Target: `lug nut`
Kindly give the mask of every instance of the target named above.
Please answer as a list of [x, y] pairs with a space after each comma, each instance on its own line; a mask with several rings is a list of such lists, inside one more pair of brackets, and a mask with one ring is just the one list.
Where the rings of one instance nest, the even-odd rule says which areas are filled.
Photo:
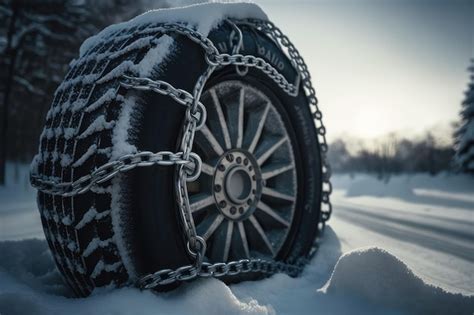
[[244, 162], [244, 165], [248, 165], [249, 161], [246, 157], [243, 162]]
[[219, 202], [219, 207], [221, 208], [225, 208], [227, 205], [226, 201], [222, 200], [224, 201]]
[[252, 194], [256, 195], [254, 194], [256, 194], [256, 190], [254, 189], [252, 189]]
[[232, 154], [228, 154], [226, 157], [226, 159], [230, 162], [231, 162], [235, 159], [234, 158]]
[[242, 214], [243, 214], [244, 210], [244, 208], [243, 207], [239, 207], [239, 213]]
[[241, 157], [237, 157], [236, 160], [239, 165], [242, 161], [242, 158]]
[[251, 205], [252, 203], [252, 199], [248, 199], [247, 202], [248, 205]]
[[248, 167], [249, 171], [252, 171], [254, 169], [252, 168], [254, 167], [250, 166]]
[[232, 215], [236, 214], [237, 208], [236, 210], [236, 206], [235, 208], [234, 206], [230, 208], [230, 212]]
[[252, 175], [252, 179], [255, 181], [256, 180], [256, 176], [254, 175]]
[[217, 192], [220, 192], [222, 188], [221, 185], [217, 184], [214, 186], [214, 190]]
[[224, 170], [225, 172], [225, 166], [222, 164], [221, 163], [218, 167], [218, 170], [223, 172]]

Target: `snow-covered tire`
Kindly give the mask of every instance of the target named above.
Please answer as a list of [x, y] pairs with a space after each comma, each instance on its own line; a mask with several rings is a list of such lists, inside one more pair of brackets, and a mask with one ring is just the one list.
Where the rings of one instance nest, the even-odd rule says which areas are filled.
[[[164, 35], [153, 33], [153, 23], [118, 29], [105, 40], [93, 45], [77, 60], [73, 61], [64, 82], [57, 89], [40, 141], [40, 151], [33, 164], [40, 174], [67, 182], [88, 174], [99, 166], [124, 154], [142, 151], [176, 150], [185, 108], [168, 97], [151, 92], [138, 92], [120, 87], [120, 76], [125, 73], [145, 76], [166, 81], [178, 88], [191, 91], [198, 77], [206, 67], [203, 49], [183, 36], [174, 34]], [[39, 192], [37, 198], [46, 237], [57, 265], [68, 284], [78, 296], [86, 296], [97, 287], [122, 285], [136, 280], [138, 276], [164, 268], [173, 268], [190, 263], [177, 214], [174, 193], [174, 168], [165, 166], [140, 168], [118, 176], [100, 187], [74, 197], [61, 197]], [[292, 261], [309, 253], [318, 231], [317, 226], [320, 221], [321, 181], [320, 147], [306, 96], [301, 88], [298, 97], [290, 97], [265, 75], [258, 70], [252, 68], [244, 78], [236, 74], [234, 66], [228, 66], [214, 74], [208, 82], [208, 88], [226, 80], [240, 81], [253, 86], [262, 86], [279, 104], [278, 109], [291, 133], [298, 179], [296, 208], [291, 227], [275, 258], [282, 260]], [[242, 24], [245, 42], [242, 53], [263, 57], [288, 78], [296, 78], [296, 72], [289, 61], [275, 43], [263, 34]], [[230, 52], [228, 40], [232, 28], [224, 23], [209, 34], [210, 38], [220, 50]], [[245, 279], [235, 276], [232, 281]]]

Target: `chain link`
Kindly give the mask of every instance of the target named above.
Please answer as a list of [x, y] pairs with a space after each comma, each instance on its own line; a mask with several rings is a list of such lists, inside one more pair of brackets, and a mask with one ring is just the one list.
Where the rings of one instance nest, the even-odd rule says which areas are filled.
[[199, 100], [205, 84], [216, 68], [229, 65], [257, 68], [266, 74], [284, 91], [291, 96], [297, 96], [300, 90], [300, 82], [310, 105], [318, 133], [322, 160], [323, 184], [322, 205], [326, 206], [321, 211], [321, 224], [318, 228], [323, 229], [331, 214], [332, 208], [329, 198], [332, 188], [329, 178], [330, 170], [327, 158], [327, 144], [325, 136], [326, 131], [322, 121], [322, 116], [307, 67], [299, 53], [286, 36], [270, 21], [247, 19], [239, 22], [255, 27], [276, 42], [281, 48], [286, 49], [290, 60], [298, 72], [295, 83], [291, 83], [269, 63], [260, 57], [239, 54], [242, 38], [241, 32], [237, 25], [230, 21], [239, 38], [238, 48], [234, 49], [233, 54], [220, 53], [209, 38], [182, 24], [164, 24], [157, 28], [157, 32], [167, 33], [174, 32], [185, 36], [203, 48], [208, 66], [204, 73], [198, 78], [192, 93], [176, 88], [164, 81], [125, 76], [121, 84], [124, 88], [149, 91], [169, 96], [178, 103], [187, 106], [183, 123], [180, 148], [181, 152], [174, 153], [166, 151], [154, 153], [150, 152], [142, 152], [124, 156], [101, 166], [89, 174], [73, 182], [64, 183], [32, 174], [31, 182], [34, 187], [43, 192], [67, 197], [86, 192], [94, 186], [108, 181], [119, 173], [128, 171], [140, 166], [165, 165], [177, 165], [176, 180], [177, 203], [186, 238], [188, 252], [194, 259], [194, 264], [187, 265], [174, 269], [165, 269], [146, 275], [138, 280], [136, 285], [142, 289], [149, 289], [179, 281], [186, 281], [201, 277], [220, 277], [236, 275], [242, 273], [255, 272], [265, 274], [284, 272], [292, 276], [297, 276], [302, 272], [303, 268], [317, 248], [315, 244], [308, 257], [302, 257], [292, 264], [273, 260], [253, 259], [244, 259], [236, 261], [212, 263], [203, 262], [207, 243], [197, 234], [190, 208], [186, 182], [196, 180], [200, 174], [202, 163], [200, 157], [192, 151], [195, 133], [206, 123], [206, 109]]
[[36, 174], [30, 174], [30, 181], [32, 186], [44, 193], [66, 197], [70, 197], [87, 192], [95, 186], [99, 185], [111, 179], [119, 173], [127, 172], [137, 167], [146, 167], [156, 165], [166, 166], [175, 165], [182, 165], [190, 174], [194, 174], [196, 169], [200, 169], [201, 159], [197, 154], [192, 153], [189, 159], [183, 159], [183, 152], [160, 151], [155, 153], [147, 151], [143, 151], [138, 153], [125, 155], [116, 160], [107, 163], [97, 168], [89, 174], [71, 182], [61, 182], [56, 179], [46, 178]]
[[322, 160], [323, 184], [322, 203], [325, 207], [321, 209], [321, 218], [323, 223], [329, 220], [332, 212], [332, 206], [330, 202], [330, 195], [332, 191], [332, 185], [330, 181], [331, 171], [327, 156], [328, 148], [326, 137], [326, 129], [322, 121], [322, 113], [319, 109], [315, 90], [312, 85], [310, 73], [306, 64], [296, 48], [291, 42], [287, 36], [283, 34], [279, 28], [275, 26], [272, 22], [268, 21], [252, 19], [243, 20], [243, 22], [256, 28], [263, 32], [275, 41], [281, 48], [286, 49], [291, 61], [296, 67], [301, 78], [302, 85], [311, 107], [313, 118], [316, 125], [320, 147]]
[[249, 273], [251, 272], [265, 274], [271, 274], [283, 272], [291, 276], [298, 276], [301, 272], [306, 262], [301, 261], [299, 264], [288, 264], [271, 260], [255, 259], [241, 259], [241, 260], [224, 263], [221, 262], [215, 263], [202, 262], [199, 269], [194, 265], [187, 265], [174, 269], [163, 269], [151, 274], [146, 275], [137, 281], [136, 285], [142, 289], [151, 289], [161, 285], [165, 285], [179, 281], [186, 281], [194, 279], [198, 277], [212, 277], [217, 278], [237, 275], [243, 273]]

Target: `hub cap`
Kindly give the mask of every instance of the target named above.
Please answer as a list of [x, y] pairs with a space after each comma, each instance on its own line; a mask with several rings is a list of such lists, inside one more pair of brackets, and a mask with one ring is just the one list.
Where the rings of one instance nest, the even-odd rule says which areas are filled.
[[259, 90], [240, 81], [225, 81], [214, 86], [204, 93], [201, 100], [206, 107], [208, 114], [206, 125], [196, 134], [195, 150], [202, 157], [203, 163], [202, 174], [198, 180], [189, 184], [190, 204], [198, 233], [206, 240], [208, 247], [206, 255], [209, 261], [225, 261], [245, 258], [276, 257], [287, 236], [291, 226], [295, 209], [297, 186], [294, 154], [287, 128], [282, 119], [282, 115], [269, 97]]
[[228, 220], [239, 221], [249, 217], [254, 210], [260, 198], [262, 187], [262, 179], [259, 165], [252, 155], [247, 152], [240, 150], [232, 150], [223, 155], [217, 165], [214, 175], [214, 198], [220, 211]]

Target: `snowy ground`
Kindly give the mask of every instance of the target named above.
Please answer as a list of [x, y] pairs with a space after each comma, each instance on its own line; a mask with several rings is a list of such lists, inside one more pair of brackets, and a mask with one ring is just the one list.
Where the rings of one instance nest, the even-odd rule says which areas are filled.
[[52, 262], [43, 235], [34, 199], [34, 191], [27, 186], [27, 168], [10, 166], [8, 187], [0, 189], [0, 314], [242, 314], [419, 314], [474, 314], [474, 178], [442, 175], [434, 178], [425, 175], [393, 177], [387, 185], [367, 175], [347, 176], [338, 174], [333, 180], [335, 188], [333, 196], [334, 214], [327, 229], [319, 252], [300, 278], [293, 279], [281, 274], [262, 281], [244, 283], [228, 286], [216, 279], [199, 280], [182, 286], [173, 292], [157, 295], [128, 288], [107, 292], [100, 292], [86, 299], [73, 299], [64, 285]]

